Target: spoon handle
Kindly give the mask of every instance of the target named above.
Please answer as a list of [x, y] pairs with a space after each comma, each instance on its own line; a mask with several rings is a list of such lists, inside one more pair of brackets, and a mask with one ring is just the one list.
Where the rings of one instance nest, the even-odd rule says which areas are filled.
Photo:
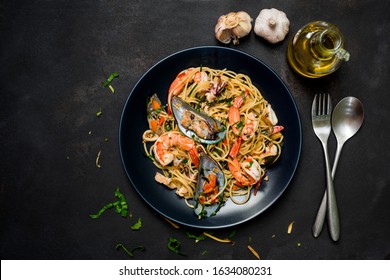
[[[316, 217], [314, 224], [312, 228], [313, 236], [317, 238], [320, 234], [322, 230], [324, 223], [326, 215], [327, 209], [327, 191], [325, 191], [325, 192], [318, 211]], [[338, 143], [338, 144], [334, 161], [331, 175], [333, 180], [334, 178], [337, 167], [343, 144], [344, 143]]]

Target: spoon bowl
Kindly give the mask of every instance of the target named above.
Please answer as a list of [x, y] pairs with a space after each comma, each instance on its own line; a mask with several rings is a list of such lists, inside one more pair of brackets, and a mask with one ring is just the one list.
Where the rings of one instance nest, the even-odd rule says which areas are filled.
[[338, 142], [346, 142], [350, 138], [357, 133], [361, 126], [363, 122], [364, 116], [364, 111], [363, 106], [359, 99], [352, 97], [346, 97], [339, 102], [334, 109], [332, 116], [332, 127], [335, 134]]
[[[352, 97], [345, 97], [336, 105], [332, 114], [332, 128], [336, 137], [337, 141], [337, 148], [332, 170], [332, 178], [334, 178], [337, 166], [341, 152], [342, 148], [346, 141], [356, 134], [360, 128], [363, 122], [364, 118], [364, 111], [363, 106], [359, 99]], [[322, 230], [325, 219], [326, 214], [327, 202], [327, 192], [325, 192], [312, 229], [314, 237], [318, 237]]]

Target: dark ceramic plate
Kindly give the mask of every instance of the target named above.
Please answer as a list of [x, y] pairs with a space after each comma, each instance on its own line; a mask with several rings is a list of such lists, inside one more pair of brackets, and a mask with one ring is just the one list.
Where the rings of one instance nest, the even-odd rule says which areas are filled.
[[[262, 62], [254, 57], [236, 50], [222, 47], [197, 47], [178, 52], [160, 61], [144, 74], [134, 87], [125, 104], [120, 121], [119, 136], [119, 144], [121, 157], [124, 168], [131, 183], [142, 198], [156, 211], [168, 218], [178, 223], [197, 228], [222, 228], [240, 224], [253, 218], [263, 212], [279, 198], [288, 186], [293, 177], [300, 157], [302, 137], [300, 120], [296, 105], [291, 94], [283, 82], [274, 71]], [[270, 181], [263, 183], [256, 197], [252, 195], [248, 203], [241, 205], [236, 205], [229, 199], [215, 217], [199, 220], [194, 213], [176, 193], [155, 182], [154, 177], [157, 170], [149, 159], [145, 157], [142, 142], [142, 134], [148, 127], [146, 115], [146, 99], [156, 92], [165, 105], [167, 101], [167, 92], [170, 85], [178, 73], [184, 69], [201, 65], [217, 69], [225, 68], [248, 75], [259, 89], [263, 96], [270, 102], [278, 117], [279, 123], [285, 127], [284, 133], [285, 137], [283, 150], [280, 158], [267, 173]]]

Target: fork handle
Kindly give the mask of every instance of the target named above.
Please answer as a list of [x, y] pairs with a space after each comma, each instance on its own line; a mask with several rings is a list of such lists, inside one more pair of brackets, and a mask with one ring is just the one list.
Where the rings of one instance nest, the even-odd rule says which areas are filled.
[[[313, 225], [312, 231], [314, 237], [318, 237], [322, 230], [324, 223], [326, 215], [327, 207], [327, 190], [325, 190], [319, 209], [317, 213], [315, 221]], [[336, 153], [332, 169], [332, 179], [334, 179], [338, 163], [343, 145], [345, 143], [339, 142], [338, 143]]]
[[340, 228], [338, 210], [336, 199], [335, 190], [334, 192], [333, 180], [331, 172], [329, 159], [327, 146], [324, 142], [323, 146], [325, 157], [326, 170], [327, 184], [327, 206], [328, 222], [330, 234], [333, 241], [338, 241], [340, 234]]
[[318, 237], [320, 234], [323, 228], [324, 223], [326, 215], [327, 207], [327, 190], [325, 190], [319, 209], [317, 213], [315, 221], [312, 228], [312, 232], [314, 237]]

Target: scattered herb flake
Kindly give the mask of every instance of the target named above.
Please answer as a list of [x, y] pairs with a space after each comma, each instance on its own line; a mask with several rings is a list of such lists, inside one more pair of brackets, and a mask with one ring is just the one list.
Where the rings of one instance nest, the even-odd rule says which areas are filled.
[[208, 252], [207, 248], [206, 250], [204, 250], [201, 254], [201, 256], [203, 256], [207, 254]]
[[103, 87], [106, 87], [110, 85], [114, 78], [115, 78], [119, 77], [119, 73], [115, 72], [111, 74], [107, 80], [103, 83]]
[[130, 250], [129, 250], [122, 244], [120, 243], [116, 245], [116, 249], [122, 248], [126, 253], [128, 255], [131, 257], [135, 256], [134, 255], [133, 253], [135, 250], [139, 250], [144, 251], [145, 249], [145, 247], [143, 246], [139, 246], [135, 247]]
[[123, 195], [120, 191], [118, 187], [114, 195], [118, 198], [117, 204], [118, 202], [117, 209], [117, 213], [122, 215], [122, 217], [126, 218], [128, 211], [128, 205], [126, 201], [124, 196]]
[[121, 214], [122, 217], [126, 217], [127, 216], [128, 206], [126, 201], [123, 195], [120, 191], [118, 187], [114, 195], [118, 198], [118, 201], [111, 203], [109, 203], [102, 207], [97, 214], [91, 214], [90, 217], [96, 219], [94, 218], [99, 218], [105, 211], [111, 208], [115, 207], [118, 214]]
[[173, 252], [178, 254], [185, 255], [185, 254], [180, 251], [181, 246], [181, 242], [175, 238], [174, 237], [170, 237], [167, 245], [168, 249]]
[[185, 233], [187, 234], [188, 238], [195, 239], [196, 244], [198, 242], [206, 239], [206, 236], [203, 234], [197, 236], [197, 235], [192, 234], [188, 232]]
[[142, 219], [140, 218], [138, 218], [137, 222], [131, 226], [131, 229], [134, 230], [139, 230], [142, 226]]
[[102, 114], [102, 109], [100, 109], [96, 114], [97, 117], [100, 117]]
[[231, 232], [228, 236], [229, 239], [232, 239], [236, 234], [236, 230], [235, 230]]
[[97, 214], [91, 214], [90, 217], [96, 219], [94, 218], [99, 218], [105, 211], [113, 207], [114, 207], [114, 203], [110, 203], [108, 204], [107, 204], [101, 208]]

